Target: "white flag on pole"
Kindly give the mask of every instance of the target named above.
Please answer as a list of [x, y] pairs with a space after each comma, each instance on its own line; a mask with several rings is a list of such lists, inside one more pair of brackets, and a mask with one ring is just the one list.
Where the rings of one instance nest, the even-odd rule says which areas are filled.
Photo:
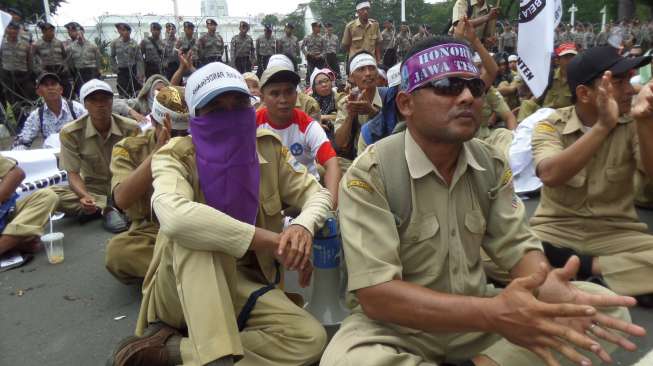
[[4, 11], [0, 10], [0, 45], [4, 39], [5, 30], [6, 28], [12, 20], [12, 16]]
[[562, 7], [561, 0], [520, 0], [518, 44], [518, 67], [520, 74], [531, 90], [534, 96], [540, 97], [546, 89], [549, 79], [551, 58], [554, 48], [554, 37], [555, 29], [559, 23], [562, 16]]

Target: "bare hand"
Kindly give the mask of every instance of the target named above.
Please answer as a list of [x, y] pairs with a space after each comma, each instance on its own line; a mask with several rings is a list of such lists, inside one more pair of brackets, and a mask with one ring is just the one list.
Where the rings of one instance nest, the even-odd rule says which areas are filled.
[[290, 270], [304, 270], [309, 264], [311, 258], [313, 238], [309, 231], [305, 228], [303, 226], [294, 224], [290, 226], [280, 234], [279, 245], [275, 255], [284, 267]]
[[631, 112], [631, 116], [636, 120], [643, 119], [651, 119], [653, 116], [653, 82], [649, 82], [648, 84], [642, 87], [640, 91], [635, 98], [634, 104]]
[[602, 77], [597, 90], [598, 95], [597, 99], [598, 111], [598, 117], [597, 125], [604, 127], [609, 131], [613, 129], [617, 124], [619, 116], [619, 107], [614, 95], [612, 80], [612, 74], [610, 71], [606, 71]]
[[603, 352], [599, 343], [587, 335], [569, 326], [556, 321], [560, 318], [590, 319], [596, 315], [596, 309], [588, 305], [579, 305], [566, 303], [558, 304], [550, 304], [537, 300], [532, 292], [543, 284], [547, 277], [547, 267], [543, 264], [538, 271], [530, 276], [516, 279], [499, 295], [493, 299], [497, 306], [490, 308], [489, 319], [492, 331], [501, 335], [511, 342], [527, 349], [539, 356], [549, 366], [560, 366], [550, 351], [555, 350], [578, 365], [584, 362], [589, 365], [591, 361], [577, 351], [574, 347], [588, 350], [599, 355]]
[[163, 125], [159, 131], [156, 136], [156, 143], [155, 150], [157, 150], [164, 146], [170, 139], [171, 137], [170, 133], [171, 129], [171, 120], [170, 115], [166, 113], [163, 121]]
[[[581, 290], [569, 282], [576, 276], [580, 266], [580, 260], [575, 255], [567, 262], [563, 268], [556, 269], [549, 272], [545, 282], [539, 289], [539, 300], [549, 303], [570, 303], [580, 305], [588, 305], [596, 307], [631, 307], [636, 305], [636, 299], [625, 296], [591, 294]], [[601, 338], [616, 345], [633, 352], [637, 346], [619, 334], [611, 331], [616, 331], [633, 336], [646, 336], [646, 330], [631, 323], [597, 312], [594, 317], [572, 318], [560, 318], [555, 321], [569, 326], [582, 333], [591, 334], [595, 338]], [[605, 362], [611, 362], [611, 357], [602, 349], [598, 356]]]
[[489, 13], [489, 19], [497, 19], [500, 14], [500, 10], [497, 8], [492, 8]]
[[458, 22], [454, 30], [454, 36], [459, 39], [463, 38], [472, 44], [478, 39], [474, 27], [466, 16], [462, 20]]
[[185, 54], [180, 50], [178, 52], [178, 56], [181, 70], [190, 70], [192, 66], [192, 59], [193, 53], [192, 55], [192, 50], [190, 50]]
[[300, 275], [299, 276], [298, 280], [300, 287], [305, 288], [309, 286], [312, 275], [314, 268], [310, 260], [304, 269], [300, 269], [298, 273]]
[[144, 122], [145, 118], [146, 117], [139, 113], [134, 110], [130, 110], [130, 114], [133, 119], [140, 123], [140, 122]]
[[98, 208], [94, 199], [90, 196], [87, 196], [80, 198], [80, 203], [82, 207], [82, 211], [86, 214], [91, 214], [95, 213], [98, 209]]
[[347, 101], [347, 110], [352, 112], [356, 115], [360, 114], [367, 115], [371, 115], [377, 112], [374, 108], [371, 102], [364, 100], [360, 100], [356, 101]]

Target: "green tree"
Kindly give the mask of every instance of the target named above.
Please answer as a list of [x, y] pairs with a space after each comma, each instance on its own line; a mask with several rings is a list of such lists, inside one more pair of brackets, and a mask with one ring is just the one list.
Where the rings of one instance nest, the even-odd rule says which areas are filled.
[[263, 24], [268, 24], [272, 26], [276, 26], [279, 25], [279, 20], [277, 16], [272, 14], [269, 14], [265, 16], [262, 21]]
[[[43, 6], [43, 0], [0, 0], [0, 9], [14, 8], [22, 12], [24, 21], [31, 23], [34, 23], [45, 18], [44, 14], [45, 14]], [[50, 12], [55, 15], [57, 9], [61, 4], [67, 2], [64, 0], [49, 0]]]

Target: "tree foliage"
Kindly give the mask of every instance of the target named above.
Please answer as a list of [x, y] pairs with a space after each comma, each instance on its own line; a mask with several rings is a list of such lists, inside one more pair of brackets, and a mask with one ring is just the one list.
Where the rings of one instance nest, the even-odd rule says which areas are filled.
[[277, 16], [273, 14], [268, 14], [262, 19], [262, 23], [264, 24], [268, 24], [272, 26], [276, 26], [279, 25], [280, 22]]
[[[43, 20], [45, 17], [44, 15], [43, 0], [0, 0], [0, 9], [14, 8], [22, 12], [24, 21], [31, 23], [35, 23], [39, 20]], [[55, 14], [58, 7], [67, 1], [63, 0], [49, 0], [50, 10], [51, 14]]]

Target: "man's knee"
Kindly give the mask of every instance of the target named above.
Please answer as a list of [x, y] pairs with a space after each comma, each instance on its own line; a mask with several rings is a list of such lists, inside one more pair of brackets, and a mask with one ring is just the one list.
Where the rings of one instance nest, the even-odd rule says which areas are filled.
[[31, 195], [45, 206], [54, 209], [59, 202], [59, 198], [57, 194], [53, 190], [49, 189], [42, 189], [38, 190]]

